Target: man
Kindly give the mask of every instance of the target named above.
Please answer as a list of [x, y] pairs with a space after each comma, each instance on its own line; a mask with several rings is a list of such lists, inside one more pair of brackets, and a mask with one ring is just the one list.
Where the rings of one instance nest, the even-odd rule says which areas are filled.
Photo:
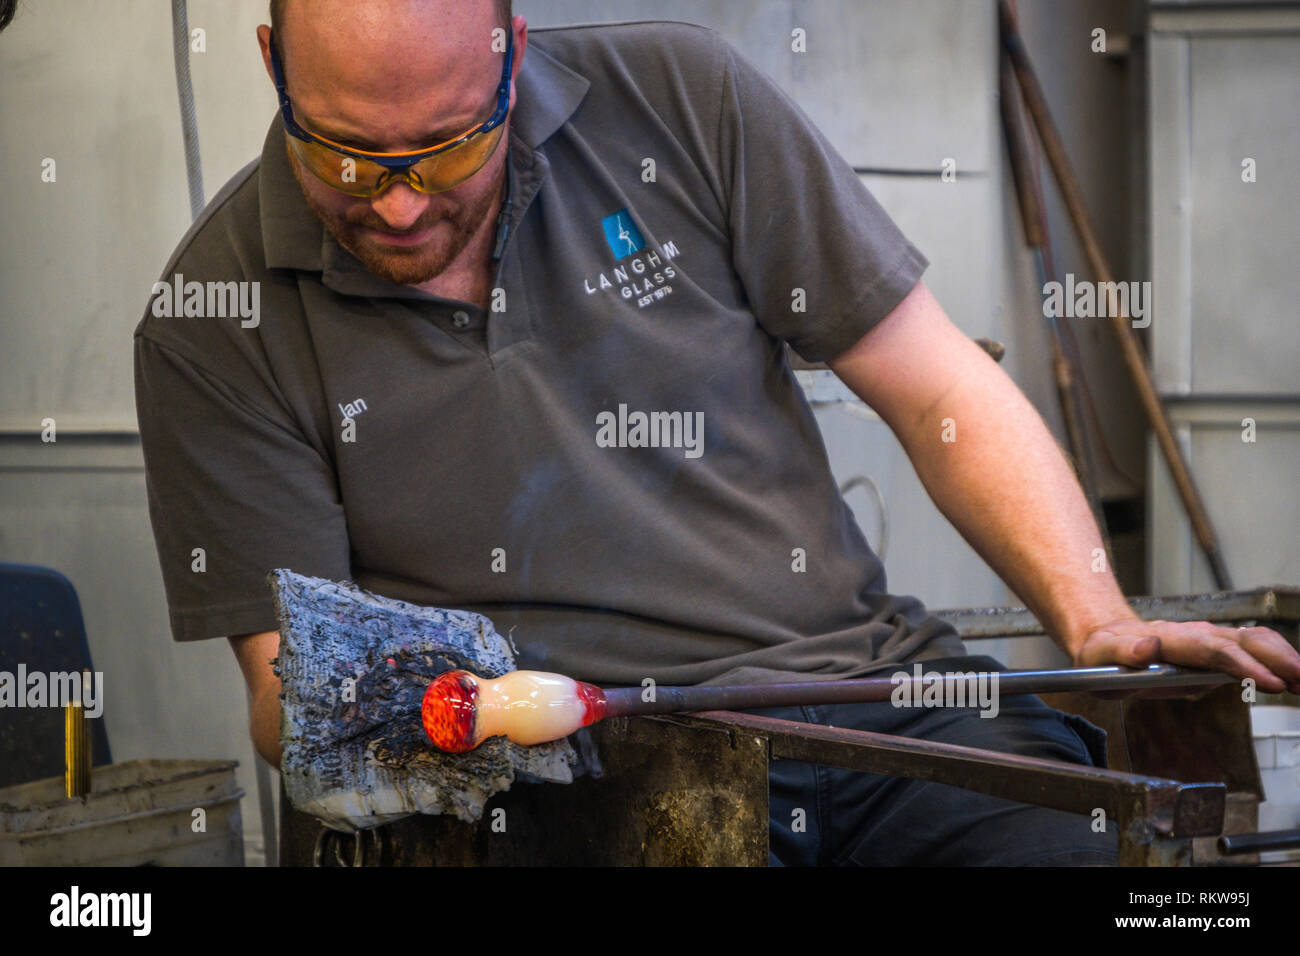
[[[895, 430], [934, 500], [1080, 665], [1165, 660], [1253, 677], [1262, 690], [1300, 689], [1300, 657], [1270, 630], [1139, 622], [1110, 576], [1090, 570], [1099, 535], [1072, 474], [1040, 419], [1008, 378], [947, 319], [919, 278], [926, 264], [791, 100], [708, 29], [668, 23], [544, 30], [533, 40], [507, 3], [388, 0], [371, 4], [276, 2], [258, 41], [282, 104], [261, 155], [214, 198], [164, 271], [164, 281], [257, 283], [258, 316], [243, 320], [151, 309], [136, 332], [138, 405], [155, 528], [176, 640], [229, 636], [253, 695], [252, 734], [260, 754], [278, 764], [279, 683], [269, 668], [279, 642], [264, 576], [273, 567], [344, 580], [402, 600], [477, 610], [514, 635], [521, 665], [611, 685], [859, 676], [912, 660], [988, 667], [913, 598], [894, 596], [834, 484], [815, 422], [784, 360], [780, 341], [832, 367]], [[1085, 820], [931, 785], [784, 763], [772, 773], [772, 838], [775, 862], [1108, 862], [1115, 837], [1092, 834]], [[1089, 763], [1103, 760], [1095, 727], [1014, 696], [991, 722], [970, 711], [906, 712], [886, 707], [784, 709], [784, 715]], [[789, 824], [798, 809], [810, 819], [798, 833]]]

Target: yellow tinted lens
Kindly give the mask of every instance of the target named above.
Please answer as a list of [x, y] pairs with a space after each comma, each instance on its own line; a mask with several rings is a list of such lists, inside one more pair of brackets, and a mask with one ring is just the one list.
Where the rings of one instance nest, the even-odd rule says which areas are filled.
[[350, 195], [369, 198], [392, 183], [403, 179], [416, 190], [425, 193], [435, 193], [451, 189], [463, 183], [480, 170], [494, 152], [504, 129], [502, 124], [485, 133], [479, 134], [460, 145], [422, 160], [402, 172], [395, 172], [367, 159], [344, 155], [320, 143], [308, 142], [292, 136], [287, 137], [291, 149], [306, 168], [322, 182]]
[[372, 195], [381, 179], [388, 172], [383, 167], [367, 160], [343, 155], [319, 143], [307, 142], [292, 136], [287, 136], [289, 145], [301, 163], [315, 176], [327, 185], [351, 195], [365, 197]]
[[504, 123], [489, 131], [473, 137], [465, 143], [416, 163], [408, 172], [408, 180], [415, 189], [427, 193], [435, 193], [453, 188], [465, 182], [481, 169], [494, 152], [504, 129]]

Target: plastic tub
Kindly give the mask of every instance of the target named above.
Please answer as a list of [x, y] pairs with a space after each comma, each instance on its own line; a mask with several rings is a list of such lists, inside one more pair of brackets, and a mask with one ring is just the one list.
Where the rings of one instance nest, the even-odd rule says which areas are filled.
[[[1265, 793], [1265, 802], [1259, 806], [1259, 831], [1268, 831], [1300, 828], [1300, 707], [1257, 705], [1251, 708], [1253, 740]], [[1275, 862], [1300, 860], [1300, 851], [1277, 851], [1261, 854], [1261, 862]]]
[[240, 800], [244, 794], [235, 782], [236, 761], [156, 760], [149, 759], [93, 768], [90, 793], [80, 798], [66, 798], [62, 775], [0, 789], [0, 866], [161, 865], [243, 866], [244, 861]]

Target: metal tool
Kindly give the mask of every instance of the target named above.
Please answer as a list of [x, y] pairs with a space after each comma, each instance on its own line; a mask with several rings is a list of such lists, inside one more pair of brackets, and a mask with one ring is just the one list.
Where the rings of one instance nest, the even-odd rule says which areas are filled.
[[422, 721], [427, 737], [441, 750], [452, 753], [468, 752], [490, 737], [501, 735], [526, 746], [560, 739], [580, 728], [610, 717], [761, 708], [794, 705], [879, 702], [907, 700], [910, 706], [936, 706], [927, 701], [960, 702], [957, 706], [974, 706], [989, 695], [1083, 691], [1134, 691], [1160, 687], [1216, 686], [1238, 680], [1228, 673], [1190, 670], [1159, 663], [1144, 669], [1105, 667], [1049, 670], [925, 673], [917, 663], [911, 672], [901, 670], [889, 677], [749, 685], [703, 685], [676, 687], [637, 687], [604, 689], [560, 675], [517, 670], [494, 680], [482, 680], [464, 670], [445, 671], [428, 686], [422, 705]]
[[1226, 856], [1246, 854], [1269, 851], [1300, 849], [1300, 829], [1226, 835], [1219, 837], [1218, 844], [1219, 851]]

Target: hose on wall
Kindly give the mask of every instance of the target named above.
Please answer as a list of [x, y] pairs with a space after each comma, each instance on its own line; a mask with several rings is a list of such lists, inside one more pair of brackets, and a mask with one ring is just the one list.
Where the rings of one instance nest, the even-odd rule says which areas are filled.
[[174, 62], [181, 117], [189, 195], [192, 219], [196, 219], [204, 206], [204, 194], [197, 122], [190, 72], [189, 53], [190, 42], [187, 12], [187, 0], [171, 0]]

